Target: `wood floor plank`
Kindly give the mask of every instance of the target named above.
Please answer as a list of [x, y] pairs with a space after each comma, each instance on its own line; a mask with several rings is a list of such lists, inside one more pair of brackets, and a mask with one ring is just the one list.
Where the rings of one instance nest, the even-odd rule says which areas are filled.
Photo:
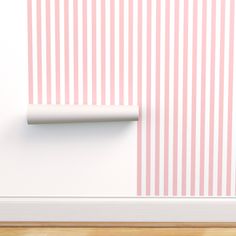
[[0, 228], [0, 236], [142, 236], [146, 235], [149, 236], [236, 236], [236, 228], [24, 228], [20, 228]]

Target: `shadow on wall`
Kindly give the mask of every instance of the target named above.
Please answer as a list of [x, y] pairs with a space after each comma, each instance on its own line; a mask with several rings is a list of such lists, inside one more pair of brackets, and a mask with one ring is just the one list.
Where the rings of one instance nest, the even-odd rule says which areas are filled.
[[[42, 143], [47, 143], [52, 141], [56, 139], [59, 145], [62, 141], [64, 144], [76, 140], [76, 142], [88, 143], [88, 141], [92, 142], [96, 140], [104, 143], [108, 139], [116, 137], [117, 138], [121, 138], [125, 136], [130, 129], [136, 122], [131, 121], [119, 122], [106, 122], [88, 123], [66, 124], [56, 124], [34, 125], [28, 125], [25, 118], [20, 119], [22, 120], [12, 121], [12, 125], [11, 129], [9, 126], [5, 129], [5, 138], [10, 139], [20, 137], [22, 143], [28, 143], [28, 145], [32, 145]], [[10, 128], [13, 132], [9, 132]]]

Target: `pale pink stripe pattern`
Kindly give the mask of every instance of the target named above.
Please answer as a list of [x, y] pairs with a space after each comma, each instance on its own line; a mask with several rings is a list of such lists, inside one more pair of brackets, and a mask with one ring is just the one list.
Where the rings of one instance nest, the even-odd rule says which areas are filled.
[[140, 110], [139, 119], [137, 127], [137, 194], [139, 197], [142, 193], [142, 0], [138, 0], [138, 49], [138, 103]]
[[74, 104], [78, 104], [79, 103], [78, 92], [78, 68], [79, 64], [78, 59], [78, 0], [74, 0], [73, 4], [74, 12], [73, 10], [74, 16], [73, 20], [74, 32]]
[[[206, 0], [162, 0], [118, 0], [90, 0], [52, 0], [27, 0], [28, 34], [28, 88], [29, 104], [55, 103], [60, 104], [94, 104], [111, 105], [138, 104], [140, 109], [140, 116], [137, 125], [137, 158], [135, 163], [137, 196], [162, 196], [166, 197], [187, 196], [195, 197], [199, 196], [222, 196], [226, 192], [226, 196], [235, 196], [233, 174], [235, 170], [233, 142], [234, 132], [233, 104], [234, 96], [234, 68], [235, 0], [210, 0], [211, 4]], [[216, 37], [216, 21], [219, 13], [219, 37]], [[225, 60], [226, 54], [229, 61], [228, 65]], [[216, 73], [219, 80], [215, 81]], [[188, 44], [191, 39], [191, 48]], [[215, 67], [218, 60], [219, 66]]]
[[96, 49], [97, 51], [96, 46], [96, 0], [92, 0], [92, 103], [95, 105], [97, 102], [97, 65], [96, 54], [97, 56]]
[[83, 103], [86, 104], [87, 104], [88, 100], [88, 85], [87, 72], [88, 68], [87, 61], [87, 0], [83, 0], [83, 35]]
[[200, 195], [203, 196], [204, 194], [204, 175], [205, 163], [204, 165], [205, 157], [205, 108], [205, 100], [206, 72], [206, 33], [207, 27], [206, 29], [207, 21], [207, 1], [203, 0], [202, 11], [202, 62], [201, 81], [201, 108], [200, 137]]
[[51, 25], [50, 6], [50, 0], [46, 0], [46, 52], [47, 74], [47, 104], [51, 104], [51, 28], [50, 23]]
[[124, 105], [124, 0], [119, 0], [119, 54], [120, 52], [119, 59], [119, 74], [120, 80], [119, 78], [120, 83], [119, 85], [119, 89], [120, 95], [119, 93], [120, 100], [120, 104]]
[[232, 0], [230, 2], [230, 27], [229, 48], [229, 75], [228, 96], [228, 133], [227, 154], [227, 180], [226, 193], [229, 197], [231, 194], [231, 178], [232, 152], [232, 129], [233, 129], [232, 125], [233, 97], [233, 82], [234, 70], [233, 66], [234, 62], [234, 53], [233, 55], [234, 49], [234, 22], [235, 6], [235, 2], [236, 1]]
[[173, 143], [173, 195], [175, 196], [177, 195], [177, 191], [178, 183], [177, 185], [178, 174], [177, 170], [178, 164], [177, 159], [178, 161], [178, 90], [179, 70], [179, 63], [178, 65], [179, 57], [179, 7], [179, 0], [175, 0], [175, 26], [174, 47], [174, 99], [173, 104], [174, 102], [174, 121], [173, 128], [174, 126]]
[[133, 105], [133, 0], [129, 0], [129, 31], [128, 35], [129, 39], [129, 53], [128, 57], [129, 63], [128, 61], [129, 69], [128, 67], [129, 81], [129, 93], [128, 97], [129, 101], [129, 105]]
[[41, 104], [42, 104], [42, 26], [41, 19], [42, 21], [41, 12], [41, 0], [37, 0], [37, 67], [38, 85], [38, 103]]
[[211, 56], [210, 81], [210, 118], [209, 129], [210, 127], [209, 134], [209, 184], [208, 195], [211, 196], [213, 195], [213, 180], [214, 154], [214, 115], [215, 111], [214, 107], [215, 99], [215, 55], [216, 27], [216, 0], [212, 0], [212, 9], [211, 30]]
[[111, 0], [110, 5], [110, 46], [111, 44], [110, 53], [110, 101], [111, 105], [114, 105], [115, 103], [115, 29], [114, 31], [115, 23], [115, 0]]
[[166, 0], [166, 6], [165, 27], [165, 112], [164, 110], [165, 114], [164, 135], [164, 195], [167, 196], [168, 194], [168, 189], [169, 169], [169, 142], [169, 63], [170, 43], [170, 0]]
[[196, 119], [196, 104], [197, 88], [196, 84], [197, 76], [197, 12], [197, 0], [194, 0], [193, 7], [193, 44], [192, 53], [193, 51], [192, 58], [192, 117], [191, 138], [191, 195], [194, 196], [195, 194], [195, 185], [196, 175], [195, 177], [196, 169]]
[[56, 71], [56, 103], [59, 104], [60, 104], [61, 99], [60, 98], [60, 9], [59, 0], [55, 0], [55, 49]]
[[28, 95], [29, 97], [29, 104], [33, 104], [33, 47], [32, 30], [32, 0], [28, 0], [27, 5], [28, 24], [28, 73], [29, 91]]
[[182, 196], [186, 196], [186, 171], [187, 151], [187, 103], [188, 93], [187, 89], [188, 83], [188, 75], [187, 77], [188, 71], [188, 0], [184, 0], [184, 22], [183, 49], [183, 113], [182, 128], [183, 126], [182, 135]]
[[105, 34], [106, 36], [105, 25], [106, 21], [105, 16], [105, 0], [101, 0], [101, 101], [102, 105], [105, 105], [106, 99], [106, 73], [105, 75], [106, 69], [106, 39]]
[[146, 106], [147, 112], [146, 125], [147, 123], [146, 132], [146, 181], [146, 195], [150, 195], [151, 169], [151, 6], [151, 0], [147, 0], [147, 102]]
[[156, 125], [155, 140], [156, 138], [155, 147], [155, 195], [159, 196], [160, 190], [160, 186], [159, 182], [160, 174], [160, 44], [161, 16], [161, 0], [157, 0], [156, 9], [157, 14], [156, 15]]
[[217, 192], [218, 196], [222, 196], [222, 165], [223, 145], [223, 116], [224, 106], [223, 108], [224, 100], [224, 60], [225, 48], [224, 50], [225, 44], [225, 0], [221, 0], [221, 17], [220, 30], [221, 28], [220, 35], [220, 66], [219, 71], [220, 69], [219, 76], [220, 74], [219, 99], [219, 121], [218, 128], [219, 132], [218, 141], [218, 185]]
[[69, 0], [64, 0], [64, 41], [65, 59], [65, 103], [68, 104], [69, 104], [69, 92], [70, 94], [69, 87], [69, 75], [70, 77], [69, 70], [69, 62], [70, 64], [69, 57]]

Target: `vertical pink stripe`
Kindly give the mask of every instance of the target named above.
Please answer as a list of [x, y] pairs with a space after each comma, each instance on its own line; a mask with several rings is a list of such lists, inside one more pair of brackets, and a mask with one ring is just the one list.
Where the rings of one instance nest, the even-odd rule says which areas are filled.
[[138, 103], [140, 110], [140, 114], [138, 123], [137, 128], [137, 195], [141, 195], [142, 193], [142, 0], [138, 0]]
[[205, 162], [204, 164], [205, 158], [205, 109], [205, 95], [206, 75], [206, 39], [207, 11], [207, 4], [206, 0], [203, 0], [202, 11], [202, 58], [201, 85], [201, 114], [200, 133], [200, 195], [204, 195], [204, 178]]
[[185, 196], [186, 194], [186, 170], [187, 142], [187, 99], [188, 93], [187, 89], [188, 77], [188, 31], [188, 0], [184, 0], [184, 32], [183, 41], [184, 39], [183, 46], [183, 113], [182, 128], [183, 126], [182, 135], [182, 184], [182, 195]]
[[37, 65], [38, 69], [37, 73], [38, 79], [38, 103], [41, 104], [42, 104], [42, 35], [41, 18], [41, 0], [37, 0]]
[[87, 0], [83, 0], [83, 103], [86, 104], [87, 104], [88, 95], [86, 94], [88, 93], [87, 88], [88, 87], [87, 83]]
[[73, 9], [74, 7], [74, 24], [73, 22], [74, 28], [74, 104], [78, 104], [78, 68], [79, 64], [78, 59], [78, 0], [74, 0]]
[[179, 0], [175, 0], [175, 25], [174, 54], [174, 102], [173, 100], [174, 106], [174, 120], [173, 125], [174, 129], [173, 140], [173, 195], [176, 196], [177, 194], [177, 184], [178, 174], [177, 170], [178, 164], [177, 160], [178, 158], [178, 86], [179, 74], [178, 76], [179, 70], [179, 63], [178, 65], [179, 59], [179, 10]]
[[97, 91], [96, 93], [97, 87], [96, 68], [96, 34], [96, 0], [92, 0], [92, 103], [95, 105], [97, 101]]
[[129, 27], [128, 31], [129, 31], [128, 35], [129, 39], [129, 51], [128, 58], [129, 62], [128, 63], [129, 83], [129, 95], [128, 97], [129, 101], [129, 105], [132, 105], [133, 103], [133, 0], [129, 0]]
[[105, 0], [101, 0], [101, 101], [102, 99], [101, 103], [104, 105], [105, 105], [106, 95], [106, 91], [105, 93], [106, 87], [106, 79], [105, 75], [106, 67], [106, 59], [105, 55], [106, 53], [106, 49], [105, 44], [106, 46], [105, 28]]
[[59, 0], [55, 0], [55, 47], [56, 47], [55, 51], [56, 69], [56, 103], [59, 104], [60, 104], [60, 15]]
[[169, 170], [168, 172], [169, 164], [169, 137], [169, 57], [170, 51], [169, 53], [170, 47], [170, 0], [166, 0], [166, 4], [165, 29], [165, 115], [164, 134], [164, 195], [168, 195], [168, 186]]
[[196, 91], [197, 87], [196, 83], [197, 75], [197, 0], [194, 0], [193, 7], [193, 34], [192, 63], [192, 117], [191, 136], [191, 195], [194, 196], [195, 194], [195, 181], [196, 175], [195, 177], [196, 169], [196, 120], [196, 95], [197, 95]]
[[51, 25], [50, 16], [50, 0], [46, 0], [46, 52], [47, 72], [47, 104], [51, 104], [51, 28], [50, 23]]
[[234, 52], [234, 26], [235, 2], [236, 1], [232, 0], [230, 2], [230, 27], [229, 48], [229, 75], [228, 96], [228, 133], [227, 154], [227, 184], [226, 193], [229, 197], [231, 194], [231, 174], [232, 154], [232, 119], [233, 99], [233, 76]]
[[146, 178], [146, 195], [150, 195], [150, 191], [151, 173], [151, 0], [147, 0], [147, 95], [146, 93], [147, 99], [147, 111], [146, 130]]
[[120, 5], [119, 6], [119, 45], [120, 43], [119, 48], [120, 46], [119, 51], [120, 55], [119, 56], [119, 72], [120, 82], [119, 86], [120, 98], [120, 103], [121, 105], [124, 104], [124, 0], [119, 0]]
[[160, 191], [159, 178], [160, 180], [160, 33], [161, 27], [160, 29], [161, 23], [161, 0], [157, 0], [156, 11], [156, 109], [156, 125], [155, 140], [156, 138], [155, 147], [155, 195], [159, 195]]
[[29, 85], [28, 90], [29, 88], [29, 95], [28, 93], [29, 99], [29, 104], [33, 104], [33, 50], [32, 33], [32, 0], [28, 0], [27, 8], [28, 20], [28, 81]]
[[212, 9], [211, 30], [211, 53], [210, 78], [210, 118], [209, 129], [210, 127], [209, 134], [209, 184], [208, 195], [211, 196], [213, 195], [213, 177], [214, 157], [214, 115], [215, 111], [214, 107], [215, 99], [215, 55], [216, 27], [216, 0], [212, 0]]
[[220, 39], [220, 73], [219, 71], [220, 77], [219, 96], [219, 118], [218, 135], [219, 133], [218, 140], [218, 189], [217, 193], [219, 196], [222, 195], [222, 165], [223, 145], [223, 113], [224, 109], [223, 105], [224, 101], [224, 58], [225, 30], [225, 0], [221, 0], [221, 21], [220, 28], [221, 26]]
[[69, 104], [69, 3], [68, 1], [70, 0], [64, 0], [64, 41], [65, 59], [65, 103], [68, 104]]
[[110, 51], [110, 101], [111, 105], [114, 105], [115, 103], [115, 11], [114, 0], [111, 0], [110, 5], [110, 48], [111, 46]]

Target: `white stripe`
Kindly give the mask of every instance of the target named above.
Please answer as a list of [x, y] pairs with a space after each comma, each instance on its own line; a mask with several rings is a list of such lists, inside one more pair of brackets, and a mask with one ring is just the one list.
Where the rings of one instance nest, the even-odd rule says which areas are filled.
[[83, 78], [84, 74], [83, 67], [83, 2], [82, 0], [78, 0], [78, 85], [79, 89], [78, 90], [78, 94], [79, 104], [82, 105], [83, 103], [83, 92], [84, 94], [83, 87]]
[[129, 79], [128, 74], [129, 70], [128, 65], [129, 47], [128, 48], [129, 42], [128, 34], [129, 26], [129, 1], [125, 0], [124, 1], [124, 105], [128, 105], [128, 100], [129, 94], [128, 90], [129, 86], [128, 85]]
[[91, 105], [92, 103], [92, 0], [87, 0], [87, 66], [88, 64], [87, 73], [88, 90], [87, 95], [88, 93], [88, 104]]
[[142, 112], [143, 121], [142, 124], [142, 174], [143, 178], [142, 187], [143, 194], [146, 194], [146, 104], [147, 98], [146, 100], [147, 92], [146, 94], [147, 84], [147, 1], [142, 1], [142, 16], [143, 14], [142, 21], [142, 49], [142, 105], [143, 103]]
[[182, 192], [182, 131], [183, 107], [183, 36], [184, 32], [183, 28], [184, 22], [184, 1], [180, 0], [179, 3], [179, 58], [179, 73], [178, 92], [178, 170], [177, 168], [178, 173], [177, 178], [178, 178], [177, 185], [178, 183], [177, 195], [180, 196]]
[[222, 165], [222, 195], [226, 195], [227, 174], [227, 151], [228, 131], [228, 97], [229, 67], [229, 40], [230, 14], [230, 1], [225, 1], [225, 45], [224, 66], [224, 89], [223, 118], [223, 144]]
[[207, 19], [206, 40], [206, 86], [205, 90], [206, 94], [205, 109], [205, 152], [205, 160], [204, 166], [205, 164], [204, 173], [204, 195], [208, 193], [209, 185], [209, 138], [210, 132], [209, 134], [210, 110], [210, 87], [211, 69], [210, 64], [211, 66], [211, 19], [212, 15], [211, 13], [212, 5], [212, 1], [206, 1], [207, 5], [207, 16], [206, 21]]
[[175, 44], [174, 36], [175, 30], [174, 26], [175, 20], [175, 8], [174, 1], [170, 0], [170, 20], [169, 18], [170, 24], [170, 30], [169, 35], [170, 39], [169, 44], [169, 139], [168, 144], [169, 154], [168, 158], [169, 162], [168, 167], [169, 170], [168, 175], [168, 193], [169, 195], [173, 195], [173, 135], [174, 125], [173, 127], [174, 113], [174, 101], [173, 103], [174, 95], [174, 42]]
[[138, 99], [137, 88], [138, 90], [137, 84], [138, 73], [137, 75], [138, 68], [137, 66], [138, 62], [138, 55], [137, 51], [138, 47], [137, 41], [138, 37], [138, 2], [137, 0], [133, 0], [133, 104], [136, 104], [137, 106]]
[[152, 0], [151, 5], [151, 12], [152, 16], [151, 21], [151, 195], [155, 195], [155, 148], [156, 144], [155, 140], [156, 122], [155, 110], [156, 102], [156, 95], [155, 91], [156, 87], [156, 1]]
[[74, 104], [74, 22], [73, 18], [74, 16], [73, 5], [73, 1], [71, 0], [69, 2], [68, 0], [69, 6], [69, 102], [70, 104]]
[[191, 127], [192, 107], [192, 59], [193, 29], [193, 0], [189, 0], [188, 11], [188, 76], [187, 81], [188, 79], [187, 92], [188, 93], [187, 100], [187, 153], [186, 157], [187, 161], [186, 165], [187, 169], [186, 176], [186, 194], [190, 196], [191, 178]]
[[55, 48], [55, 1], [50, 1], [50, 11], [51, 19], [50, 17], [51, 23], [50, 21], [51, 25], [50, 25], [51, 27], [51, 100], [52, 104], [56, 104], [56, 68], [55, 63], [56, 65]]
[[[236, 121], [235, 123], [236, 117], [236, 107], [235, 109], [236, 103], [236, 80], [234, 79], [233, 80], [233, 105], [232, 110], [233, 108], [232, 115], [232, 154], [232, 176], [232, 184], [231, 188], [232, 192], [231, 191], [232, 196], [235, 196], [236, 194], [236, 146], [233, 142], [233, 140], [236, 140]], [[236, 17], [234, 17], [234, 54], [233, 73], [233, 79], [234, 77], [235, 79], [236, 71], [236, 32]], [[235, 5], [235, 13], [236, 11], [236, 3]]]
[[41, 19], [42, 33], [42, 102], [43, 104], [47, 104], [47, 75], [46, 68], [47, 64], [46, 57], [46, 0], [41, 0]]
[[196, 196], [199, 196], [200, 186], [200, 140], [201, 120], [201, 94], [202, 66], [202, 0], [201, 1], [197, 1], [197, 48], [197, 65], [196, 86], [196, 154], [195, 179], [195, 191]]
[[96, 66], [96, 72], [97, 90], [97, 105], [101, 105], [101, 1], [96, 1]]
[[217, 195], [217, 190], [218, 172], [218, 142], [219, 114], [219, 78], [220, 58], [220, 16], [221, 16], [220, 12], [220, 8], [221, 6], [220, 1], [216, 1], [216, 43], [215, 62], [215, 105], [214, 124], [214, 151], [213, 149], [214, 155], [214, 159], [213, 186], [213, 195]]
[[110, 104], [110, 0], [105, 0], [105, 16], [106, 22], [105, 31], [106, 31], [105, 35], [106, 45], [105, 44], [106, 52], [106, 87], [106, 103], [107, 105]]
[[65, 104], [65, 53], [64, 46], [65, 42], [64, 37], [64, 0], [60, 0], [60, 20], [60, 57], [60, 92], [61, 104]]
[[33, 98], [34, 104], [38, 104], [38, 84], [37, 67], [37, 3], [36, 1], [32, 1], [32, 31], [33, 49]]
[[114, 6], [115, 12], [115, 76], [115, 105], [119, 105], [120, 100], [119, 99], [119, 73], [120, 75], [119, 70], [119, 1], [113, 1], [115, 2]]
[[160, 74], [161, 72], [160, 81], [160, 181], [159, 179], [160, 187], [160, 196], [163, 196], [164, 192], [164, 167], [164, 124], [165, 120], [164, 113], [164, 99], [165, 79], [165, 2], [161, 0], [161, 44], [160, 49], [161, 47], [160, 67]]

